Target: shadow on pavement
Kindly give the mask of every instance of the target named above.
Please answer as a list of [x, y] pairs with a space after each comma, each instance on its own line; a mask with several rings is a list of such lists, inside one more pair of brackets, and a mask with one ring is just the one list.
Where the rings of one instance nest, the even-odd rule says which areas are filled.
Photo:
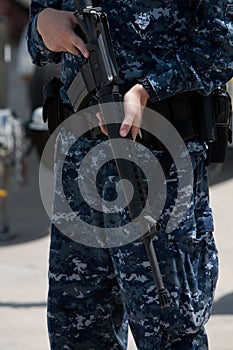
[[46, 307], [47, 303], [45, 302], [25, 302], [21, 303], [13, 302], [0, 302], [0, 308], [4, 307], [9, 308], [7, 307], [14, 308], [33, 308], [37, 307], [41, 308], [42, 307]]
[[233, 292], [222, 297], [215, 302], [213, 306], [212, 315], [233, 315]]

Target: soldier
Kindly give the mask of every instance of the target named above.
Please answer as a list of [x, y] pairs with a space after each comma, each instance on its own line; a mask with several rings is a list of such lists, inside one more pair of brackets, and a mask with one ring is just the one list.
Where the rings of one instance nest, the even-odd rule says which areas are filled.
[[[208, 350], [208, 342], [204, 327], [210, 315], [218, 273], [218, 256], [213, 235], [213, 220], [209, 200], [206, 164], [207, 145], [186, 128], [183, 137], [192, 162], [192, 183], [191, 202], [185, 215], [174, 230], [168, 234], [166, 228], [177, 191], [177, 173], [164, 148], [145, 138], [145, 142], [166, 167], [167, 189], [166, 202], [158, 220], [159, 230], [154, 243], [165, 285], [168, 290], [170, 306], [164, 309], [160, 308], [150, 268], [143, 244], [140, 239], [118, 247], [103, 248], [80, 244], [61, 232], [56, 224], [62, 215], [57, 208], [62, 195], [58, 188], [55, 192], [54, 209], [55, 213], [51, 231], [48, 308], [48, 325], [51, 349], [126, 349], [128, 325], [131, 329], [138, 349], [149, 350]], [[176, 101], [187, 92], [198, 91], [204, 95], [210, 94], [214, 89], [230, 80], [233, 74], [233, 31], [232, 27], [233, 11], [231, 0], [185, 1], [136, 1], [117, 0], [97, 2], [109, 16], [110, 28], [122, 80], [128, 88], [124, 95], [125, 117], [120, 129], [120, 136], [125, 137], [130, 131], [136, 140], [142, 118], [141, 107], [148, 106], [155, 109], [160, 102], [170, 106], [170, 101]], [[62, 62], [62, 70], [60, 96], [65, 107], [72, 109], [67, 90], [80, 68], [81, 62], [80, 54], [88, 59], [89, 53], [84, 42], [73, 30], [77, 24], [76, 7], [74, 1], [42, 0], [32, 0], [31, 5], [31, 18], [28, 34], [29, 50], [34, 63], [41, 66], [50, 62]], [[56, 185], [62, 171], [64, 192], [74, 212], [90, 222], [90, 230], [95, 231], [95, 226], [108, 227], [109, 223], [104, 216], [86, 206], [74, 183], [78, 175], [83, 155], [106, 139], [106, 129], [99, 114], [101, 132], [93, 137], [89, 134], [73, 143], [64, 162], [59, 162], [69, 135], [61, 129], [57, 143]], [[111, 197], [117, 174], [114, 163], [110, 162], [102, 171], [102, 175], [109, 178], [102, 190], [106, 197]], [[87, 181], [91, 167], [89, 163], [85, 171]], [[180, 123], [173, 119], [173, 125], [179, 130]], [[65, 218], [72, 223], [71, 215]], [[139, 108], [126, 108], [133, 105]], [[184, 197], [187, 189], [183, 188]]]

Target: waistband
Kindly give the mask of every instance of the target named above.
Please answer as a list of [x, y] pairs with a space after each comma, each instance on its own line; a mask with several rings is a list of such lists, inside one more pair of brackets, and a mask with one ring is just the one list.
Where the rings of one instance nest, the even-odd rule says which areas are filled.
[[[157, 101], [153, 103], [148, 103], [147, 107], [158, 113], [168, 120], [175, 128], [178, 132], [183, 140], [187, 141], [198, 138], [201, 141], [210, 141], [212, 135], [208, 135], [214, 123], [214, 118], [211, 113], [203, 113], [203, 96], [197, 92], [184, 92], [184, 93], [168, 98], [162, 101]], [[146, 145], [151, 144], [159, 148], [163, 147], [159, 141], [150, 133], [142, 129], [142, 138], [137, 138], [137, 141]], [[99, 126], [91, 129], [88, 123], [86, 128], [90, 130], [84, 136], [93, 139], [97, 139], [105, 136]], [[63, 115], [65, 120], [66, 119], [75, 112], [69, 107], [63, 105]], [[154, 121], [155, 124], [157, 120], [150, 120], [150, 125], [152, 126]], [[204, 123], [206, 117], [205, 114], [208, 114], [208, 120]], [[206, 125], [205, 130], [202, 129], [205, 123]]]

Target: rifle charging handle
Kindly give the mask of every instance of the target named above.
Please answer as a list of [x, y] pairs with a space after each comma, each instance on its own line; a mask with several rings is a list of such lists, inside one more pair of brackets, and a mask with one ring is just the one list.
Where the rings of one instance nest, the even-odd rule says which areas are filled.
[[93, 7], [92, 1], [90, 0], [77, 0], [79, 1], [75, 1], [76, 5], [78, 10], [82, 10], [84, 8], [89, 7]]

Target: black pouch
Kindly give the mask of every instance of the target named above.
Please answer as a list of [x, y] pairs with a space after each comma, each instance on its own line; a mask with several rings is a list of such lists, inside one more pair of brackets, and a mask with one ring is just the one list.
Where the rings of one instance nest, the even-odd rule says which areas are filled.
[[213, 101], [212, 94], [208, 95], [203, 95], [197, 91], [190, 92], [192, 99], [192, 103], [193, 117], [195, 121], [196, 125], [197, 133], [199, 141], [206, 142], [208, 143], [217, 140], [217, 137], [215, 111]]
[[168, 101], [170, 113], [172, 119], [171, 120], [173, 124], [176, 128], [183, 139], [185, 141], [189, 140], [197, 136], [197, 130], [194, 118], [193, 119], [193, 114], [192, 97], [190, 93], [191, 92], [185, 92], [172, 97], [168, 100]]
[[208, 144], [207, 161], [207, 166], [211, 163], [223, 163], [226, 157], [228, 142], [232, 143], [232, 112], [231, 99], [228, 93], [224, 87], [220, 87], [207, 96], [203, 95], [197, 91], [191, 91], [183, 93], [155, 103], [152, 108], [165, 117], [174, 125], [185, 142], [193, 138], [198, 138], [199, 140]]
[[63, 108], [62, 102], [60, 98], [60, 93], [59, 93], [61, 85], [61, 82], [59, 78], [53, 77], [49, 82], [44, 88], [43, 91], [43, 118], [44, 122], [48, 122], [48, 127], [50, 135], [57, 127], [59, 125], [64, 121]]
[[185, 92], [174, 96], [173, 96], [161, 101], [158, 101], [152, 104], [148, 104], [148, 107], [154, 110], [160, 114], [168, 120], [177, 130], [184, 141], [189, 140], [197, 136], [197, 132], [193, 117], [192, 104], [192, 100], [189, 92]]
[[216, 138], [217, 139], [211, 142], [208, 142], [208, 155], [207, 164], [214, 163], [222, 163], [225, 161], [227, 153], [228, 143], [232, 143], [232, 108], [230, 95], [228, 93], [225, 88], [221, 87], [213, 91], [211, 95], [214, 110], [215, 118]]

